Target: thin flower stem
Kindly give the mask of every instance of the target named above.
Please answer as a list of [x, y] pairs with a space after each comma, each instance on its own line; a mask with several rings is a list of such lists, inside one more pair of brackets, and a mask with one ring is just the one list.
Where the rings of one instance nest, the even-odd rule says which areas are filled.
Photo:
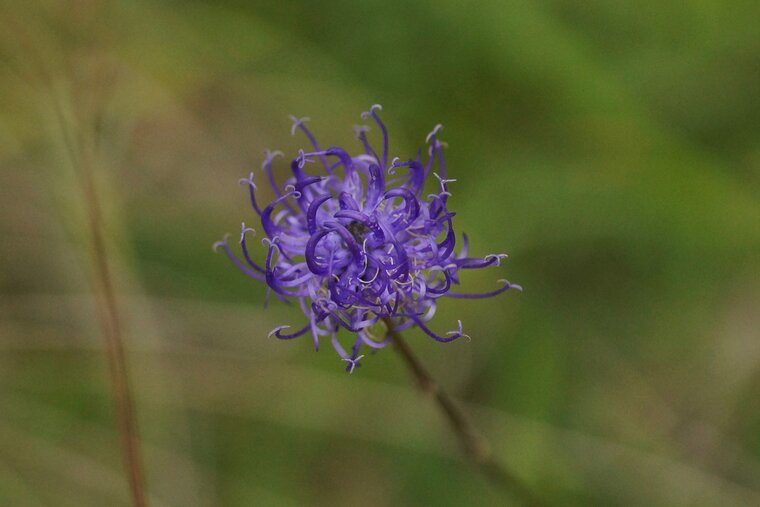
[[494, 484], [520, 500], [524, 505], [535, 507], [544, 505], [522, 481], [496, 460], [492, 453], [490, 444], [476, 429], [463, 412], [453, 400], [431, 376], [395, 327], [391, 319], [385, 318], [385, 323], [396, 350], [402, 358], [412, 374], [421, 391], [433, 398], [440, 410], [447, 420], [467, 456], [482, 473]]

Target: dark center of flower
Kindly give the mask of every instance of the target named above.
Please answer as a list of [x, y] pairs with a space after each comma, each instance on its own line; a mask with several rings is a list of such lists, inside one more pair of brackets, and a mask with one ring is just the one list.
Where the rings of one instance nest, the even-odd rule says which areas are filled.
[[359, 221], [354, 220], [348, 224], [347, 229], [358, 243], [362, 243], [365, 235], [372, 230], [363, 223]]

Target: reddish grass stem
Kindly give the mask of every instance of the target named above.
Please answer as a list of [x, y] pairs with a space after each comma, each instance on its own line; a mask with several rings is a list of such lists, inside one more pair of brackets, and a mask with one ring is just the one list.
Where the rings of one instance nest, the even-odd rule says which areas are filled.
[[116, 417], [120, 435], [124, 462], [134, 507], [147, 507], [138, 432], [128, 373], [120, 316], [107, 257], [101, 222], [101, 213], [93, 176], [90, 171], [85, 170], [83, 175], [92, 244], [92, 260], [95, 277], [97, 281], [98, 307], [98, 314], [105, 344], [105, 349], [111, 380], [111, 390], [116, 412]]
[[[9, 22], [24, 59], [14, 62], [2, 61], [20, 78], [34, 87], [41, 83], [43, 91], [49, 94], [70, 161], [79, 178], [86, 208], [91, 246], [90, 258], [93, 272], [92, 283], [96, 297], [96, 310], [105, 345], [105, 350], [111, 381], [112, 398], [115, 406], [117, 424], [121, 442], [123, 458], [134, 507], [148, 507], [136, 420], [131, 392], [119, 309], [108, 260], [106, 244], [103, 234], [102, 211], [98, 198], [94, 175], [94, 154], [91, 146], [86, 143], [81, 131], [72, 128], [56, 93], [55, 80], [49, 71], [46, 60], [23, 24], [11, 17]], [[21, 61], [28, 63], [28, 67], [20, 65]]]
[[96, 310], [104, 341], [105, 351], [110, 377], [111, 394], [115, 409], [115, 416], [120, 437], [124, 465], [128, 480], [132, 501], [134, 507], [148, 507], [137, 425], [127, 366], [120, 313], [108, 260], [106, 243], [103, 233], [102, 209], [99, 202], [93, 167], [92, 153], [81, 137], [73, 135], [61, 106], [51, 89], [51, 95], [56, 115], [59, 121], [64, 139], [72, 164], [77, 170], [85, 202], [91, 246], [90, 257], [93, 272], [92, 281], [96, 302]]

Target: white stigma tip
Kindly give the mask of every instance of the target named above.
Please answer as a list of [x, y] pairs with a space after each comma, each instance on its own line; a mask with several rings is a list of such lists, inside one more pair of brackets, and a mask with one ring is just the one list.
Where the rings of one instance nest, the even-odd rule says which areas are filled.
[[360, 360], [364, 357], [364, 355], [360, 355], [356, 359], [344, 358], [340, 358], [344, 361], [348, 362], [350, 366], [349, 367], [349, 374], [353, 373], [353, 372], [355, 368], [358, 364]]
[[489, 262], [493, 259], [495, 259], [495, 265], [500, 266], [502, 258], [503, 259], [507, 259], [509, 255], [505, 254], [489, 254], [484, 257], [484, 262]]
[[370, 110], [366, 112], [363, 112], [361, 115], [362, 118], [365, 119], [373, 115], [373, 114], [376, 110], [380, 111], [382, 110], [382, 106], [378, 104], [373, 104], [370, 108]]
[[370, 130], [369, 126], [363, 125], [354, 125], [353, 127], [354, 133], [357, 138], [361, 138], [361, 135], [364, 134]]
[[271, 239], [267, 237], [263, 238], [262, 239], [262, 244], [269, 247], [270, 248], [274, 248], [279, 249], [279, 247], [276, 243], [280, 240], [279, 236], [273, 236], [275, 237]]
[[434, 176], [438, 179], [441, 184], [452, 183], [450, 182], [455, 182], [458, 180], [454, 179], [445, 179], [441, 177], [438, 173], [434, 172]]
[[267, 338], [271, 338], [272, 336], [285, 329], [287, 329], [291, 327], [287, 325], [283, 325], [277, 327], [273, 329], [268, 333]]
[[239, 179], [239, 185], [248, 184], [246, 185], [252, 186], [254, 190], [258, 189], [254, 182], [254, 174], [255, 173], [251, 172], [248, 178], [243, 178]]
[[262, 164], [261, 168], [266, 169], [268, 165], [270, 165], [273, 159], [279, 156], [284, 157], [283, 151], [275, 150], [276, 151], [265, 150], [264, 155], [265, 153], [265, 159]]
[[426, 143], [430, 142], [430, 141], [432, 137], [437, 135], [439, 131], [443, 129], [443, 125], [441, 124], [437, 124], [433, 129], [427, 136], [425, 141]]
[[292, 195], [295, 199], [300, 199], [302, 194], [298, 191], [294, 185], [290, 184], [286, 185], [285, 189], [288, 194], [288, 195]]
[[310, 121], [309, 117], [298, 118], [293, 115], [288, 116], [293, 123], [293, 124], [291, 128], [291, 135], [295, 136], [296, 129], [304, 123]]
[[249, 232], [253, 234], [254, 236], [256, 235], [256, 231], [252, 228], [248, 227], [246, 227], [244, 222], [242, 222], [241, 225], [240, 243], [243, 243], [245, 236], [246, 233]]
[[521, 285], [515, 284], [510, 283], [507, 279], [501, 279], [497, 281], [500, 282], [509, 287], [509, 289], [515, 289], [521, 292], [523, 291], [523, 289]]

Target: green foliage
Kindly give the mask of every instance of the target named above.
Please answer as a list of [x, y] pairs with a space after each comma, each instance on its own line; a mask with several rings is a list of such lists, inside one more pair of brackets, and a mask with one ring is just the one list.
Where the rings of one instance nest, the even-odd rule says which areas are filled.
[[[93, 283], [80, 173], [85, 163], [94, 168], [128, 348], [153, 505], [497, 505], [503, 498], [462, 459], [443, 421], [415, 390], [402, 366], [390, 352], [371, 357], [349, 377], [332, 354], [314, 353], [309, 340], [281, 343], [265, 338], [272, 326], [300, 323], [301, 313], [273, 299], [264, 312], [265, 288], [244, 278], [210, 248], [227, 231], [236, 234], [241, 219], [258, 228], [237, 180], [259, 166], [265, 147], [292, 153], [299, 144], [289, 136], [287, 114], [311, 116], [313, 130], [325, 144], [352, 145], [351, 127], [371, 103], [382, 103], [394, 154], [413, 154], [433, 125], [441, 121], [459, 228], [468, 231], [474, 252], [506, 251], [511, 257], [499, 268], [463, 280], [472, 291], [493, 289], [498, 277], [522, 284], [526, 291], [480, 302], [444, 303], [438, 322], [445, 328], [461, 318], [472, 341], [440, 346], [413, 332], [409, 341], [438, 379], [469, 408], [499, 456], [552, 505], [752, 505], [760, 504], [760, 333], [760, 179], [760, 46], [758, 1], [620, 2], [553, 0], [468, 3], [444, 1], [80, 2], [16, 2], [4, 7], [8, 27], [0, 40], [0, 360], [0, 505], [128, 505], [92, 294]], [[92, 157], [70, 156], [80, 147]]]

